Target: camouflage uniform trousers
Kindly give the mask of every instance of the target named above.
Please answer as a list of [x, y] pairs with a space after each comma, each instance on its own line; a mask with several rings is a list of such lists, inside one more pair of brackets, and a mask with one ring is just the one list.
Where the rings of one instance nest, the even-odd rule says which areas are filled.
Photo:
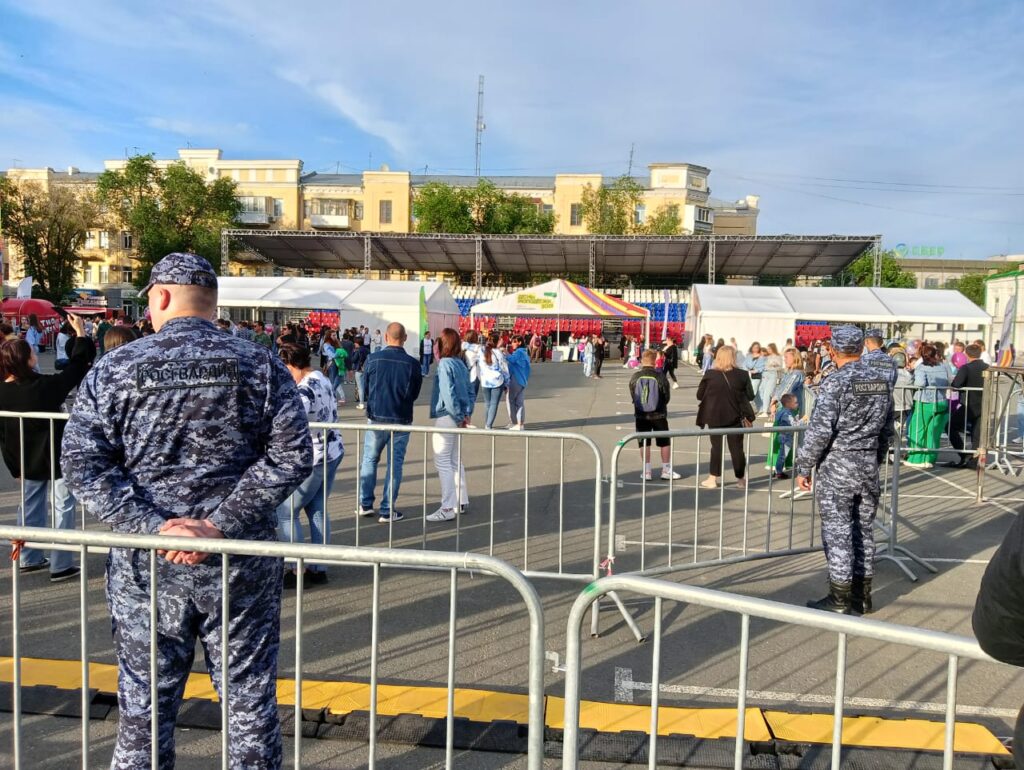
[[[233, 768], [280, 768], [282, 760], [282, 747], [276, 697], [277, 658], [279, 646], [282, 561], [274, 558], [232, 556], [229, 569], [230, 614], [229, 631], [229, 765]], [[159, 730], [159, 768], [173, 770], [175, 759], [174, 726], [194, 657], [196, 638], [202, 642], [208, 671], [220, 697], [222, 652], [221, 557], [214, 554], [198, 566], [174, 565], [161, 558], [157, 561], [157, 630]], [[151, 765], [149, 552], [112, 549], [107, 564], [107, 600], [112, 620], [114, 644], [119, 666], [118, 692], [119, 718], [117, 741], [111, 765], [114, 770], [133, 770]]]
[[854, 578], [873, 577], [875, 547], [873, 527], [880, 495], [878, 471], [875, 451], [830, 455], [821, 463], [814, 480], [815, 498], [822, 524], [822, 535], [830, 582], [850, 585]]

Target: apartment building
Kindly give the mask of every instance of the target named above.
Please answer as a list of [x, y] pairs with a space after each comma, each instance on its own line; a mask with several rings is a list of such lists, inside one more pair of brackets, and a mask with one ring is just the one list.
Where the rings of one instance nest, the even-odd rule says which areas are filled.
[[[358, 231], [414, 233], [413, 203], [418, 190], [432, 181], [459, 187], [475, 186], [478, 177], [419, 174], [382, 168], [355, 174], [303, 174], [302, 160], [240, 160], [224, 158], [221, 149], [179, 149], [177, 158], [156, 160], [161, 169], [181, 161], [210, 181], [225, 177], [234, 180], [242, 207], [239, 224], [243, 227], [289, 230]], [[633, 213], [637, 224], [664, 207], [676, 208], [684, 234], [756, 235], [759, 198], [751, 195], [734, 202], [710, 197], [709, 168], [687, 163], [658, 163], [650, 165], [648, 176], [634, 178], [642, 190], [642, 201]], [[109, 307], [129, 307], [137, 295], [133, 283], [139, 268], [132, 234], [100, 221], [89, 233], [80, 254], [79, 279], [80, 288], [106, 298]], [[544, 211], [556, 214], [556, 234], [587, 235], [581, 204], [584, 189], [613, 181], [598, 174], [570, 174], [543, 176], [488, 176], [497, 187], [528, 198]], [[65, 184], [95, 188], [100, 172], [85, 172], [73, 167], [63, 171], [13, 168], [6, 172], [10, 179], [42, 185]], [[12, 243], [5, 262], [4, 279], [9, 288], [24, 276], [19, 256]], [[106, 160], [104, 170], [123, 170], [128, 160]]]

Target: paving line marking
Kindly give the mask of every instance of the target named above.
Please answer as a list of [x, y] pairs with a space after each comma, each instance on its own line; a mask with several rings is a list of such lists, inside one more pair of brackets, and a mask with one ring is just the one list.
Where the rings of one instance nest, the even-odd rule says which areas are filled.
[[[947, 557], [934, 557], [928, 556], [927, 560], [932, 562], [954, 564], [988, 565], [990, 559], [967, 559]], [[621, 549], [625, 546], [640, 546], [644, 545], [641, 541], [627, 540], [616, 536], [616, 549]], [[662, 541], [647, 540], [646, 546], [653, 547], [668, 547], [669, 543]], [[693, 548], [693, 543], [671, 543], [673, 548]], [[709, 544], [707, 545], [698, 545], [698, 549], [718, 550], [717, 544]], [[743, 551], [744, 549], [740, 547], [723, 546], [723, 550], [730, 551]], [[748, 547], [746, 552], [753, 553], [763, 553], [763, 551], [754, 548]], [[908, 557], [896, 557], [897, 561], [910, 562], [914, 561]]]
[[[932, 713], [946, 713], [946, 703], [859, 697], [845, 697], [844, 702], [846, 707], [879, 709], [910, 710]], [[750, 700], [759, 700], [833, 706], [835, 696], [820, 694], [805, 694], [790, 692], [747, 690], [748, 705]], [[631, 668], [615, 668], [614, 689], [616, 702], [633, 703], [633, 691], [652, 691], [652, 683], [633, 681]], [[660, 684], [659, 692], [686, 695], [721, 697], [735, 700], [738, 696], [738, 689]], [[1016, 719], [1019, 709], [1007, 709], [979, 706], [957, 705], [956, 715]]]

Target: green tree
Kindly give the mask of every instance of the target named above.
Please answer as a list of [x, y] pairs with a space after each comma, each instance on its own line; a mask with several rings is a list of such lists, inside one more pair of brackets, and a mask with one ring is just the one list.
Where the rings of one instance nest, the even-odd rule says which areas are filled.
[[984, 307], [985, 301], [985, 276], [980, 274], [969, 274], [957, 279], [953, 279], [947, 283], [947, 288], [958, 290], [972, 302], [980, 307]]
[[93, 195], [66, 185], [52, 184], [45, 189], [37, 183], [28, 182], [20, 185], [6, 178], [0, 178], [0, 209], [3, 213], [3, 227], [5, 236], [18, 245], [23, 257], [24, 275], [34, 278], [33, 294], [56, 303], [61, 301], [74, 287], [79, 250], [83, 244], [88, 230], [98, 222], [99, 209]]
[[222, 228], [234, 226], [242, 206], [235, 196], [237, 184], [231, 179], [219, 178], [208, 184], [201, 174], [179, 162], [162, 169], [157, 166], [152, 155], [140, 155], [129, 159], [124, 169], [103, 171], [98, 180], [98, 197], [118, 226], [134, 234], [142, 268], [136, 282], [140, 287], [148, 281], [151, 267], [169, 252], [188, 251], [204, 256], [219, 272], [220, 266], [220, 232]]
[[682, 224], [677, 206], [663, 206], [647, 215], [643, 223], [637, 223], [635, 213], [643, 201], [644, 188], [631, 177], [621, 176], [608, 185], [601, 185], [596, 188], [588, 185], [581, 194], [581, 210], [584, 222], [591, 233], [601, 235], [675, 235], [681, 232]]
[[481, 179], [474, 188], [460, 188], [437, 182], [428, 183], [417, 192], [413, 205], [413, 212], [417, 222], [417, 231], [426, 233], [491, 234], [546, 234], [554, 231], [554, 214], [542, 212], [535, 202], [522, 196], [502, 190], [486, 179]]
[[[887, 251], [882, 253], [881, 276], [881, 286], [891, 288], [915, 288], [918, 283], [913, 273], [903, 270], [894, 252]], [[844, 270], [845, 286], [852, 279], [853, 285], [869, 287], [873, 285], [874, 265], [874, 253], [868, 252], [857, 259]], [[836, 282], [843, 283], [843, 277]]]

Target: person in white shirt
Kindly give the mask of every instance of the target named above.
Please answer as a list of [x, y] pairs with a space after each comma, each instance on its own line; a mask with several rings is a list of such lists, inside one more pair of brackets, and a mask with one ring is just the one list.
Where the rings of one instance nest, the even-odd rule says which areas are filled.
[[987, 350], [986, 346], [982, 340], [975, 340], [973, 344], [979, 346], [982, 352], [980, 358], [983, 362], [991, 366], [993, 362], [991, 355]]
[[421, 373], [424, 377], [429, 376], [431, 366], [433, 359], [433, 341], [428, 330], [424, 335], [421, 344], [421, 355], [420, 359], [421, 367]]
[[[471, 418], [481, 386], [480, 372], [483, 350], [479, 341], [480, 337], [476, 330], [470, 329], [466, 333], [462, 341], [462, 351], [464, 361], [469, 371], [470, 379], [470, 395], [472, 402], [468, 416]], [[469, 425], [465, 427], [473, 427]]]
[[382, 345], [382, 339], [381, 330], [377, 329], [373, 335], [370, 349], [371, 353], [375, 353], [381, 349]]

